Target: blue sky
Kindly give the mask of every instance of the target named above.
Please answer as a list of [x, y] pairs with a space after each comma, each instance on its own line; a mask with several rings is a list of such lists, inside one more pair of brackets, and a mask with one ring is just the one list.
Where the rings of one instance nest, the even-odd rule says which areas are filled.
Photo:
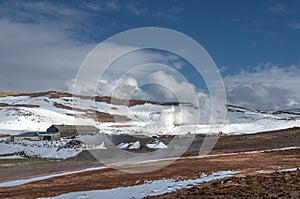
[[300, 59], [298, 42], [300, 27], [300, 1], [294, 1], [224, 1], [157, 1], [143, 1], [143, 3], [134, 1], [121, 6], [132, 6], [132, 10], [119, 11], [108, 13], [104, 16], [95, 17], [94, 22], [89, 25], [93, 26], [102, 25], [104, 20], [115, 27], [109, 27], [102, 32], [96, 30], [95, 34], [87, 33], [81, 36], [100, 41], [116, 33], [132, 28], [147, 26], [155, 26], [169, 28], [185, 33], [196, 40], [205, 47], [214, 59], [218, 66], [226, 66], [229, 72], [235, 72], [242, 68], [247, 68], [260, 63], [269, 62], [287, 65], [298, 63]]
[[[221, 70], [224, 80], [229, 101], [233, 103], [247, 106], [264, 106], [261, 108], [288, 108], [296, 106], [300, 103], [299, 89], [293, 85], [297, 85], [300, 73], [299, 65], [300, 61], [300, 2], [296, 0], [284, 1], [242, 1], [226, 0], [200, 1], [196, 0], [182, 1], [177, 0], [127, 1], [111, 0], [107, 1], [0, 1], [0, 66], [2, 70], [0, 77], [0, 90], [28, 91], [53, 89], [62, 90], [68, 89], [68, 83], [75, 77], [78, 67], [88, 52], [94, 48], [98, 43], [115, 34], [133, 28], [146, 27], [151, 26], [169, 28], [184, 33], [199, 42], [208, 52]], [[290, 92], [284, 98], [282, 94], [286, 91]], [[253, 105], [253, 99], [260, 101]], [[239, 99], [241, 92], [244, 97]]]

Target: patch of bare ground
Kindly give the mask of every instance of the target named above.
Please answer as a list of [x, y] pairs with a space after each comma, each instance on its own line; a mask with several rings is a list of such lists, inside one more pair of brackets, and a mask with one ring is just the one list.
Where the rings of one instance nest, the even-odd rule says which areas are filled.
[[18, 96], [22, 95], [26, 94], [25, 95], [29, 93], [23, 92], [14, 92], [0, 91], [0, 97], [14, 96]]
[[85, 109], [73, 108], [69, 106], [65, 105], [55, 102], [54, 105], [55, 107], [63, 109], [70, 110], [78, 111], [83, 113], [85, 114], [69, 114], [67, 115], [74, 116], [91, 118], [98, 122], [121, 122], [130, 121], [130, 119], [125, 116], [119, 115], [112, 115], [108, 113], [101, 112], [89, 109]]
[[171, 193], [153, 197], [147, 197], [147, 199], [182, 199], [180, 198], [189, 199], [200, 199], [209, 198], [213, 199], [222, 198], [237, 198], [235, 199], [244, 198], [255, 199], [264, 198], [287, 198], [296, 199], [300, 198], [300, 171], [293, 171], [291, 172], [275, 172], [264, 174], [256, 174], [244, 176], [240, 176], [232, 177], [211, 182], [201, 184], [185, 189], [181, 190]]
[[5, 97], [10, 96], [15, 97], [22, 96], [37, 97], [46, 96], [50, 98], [68, 97], [72, 97], [72, 94], [64, 92], [60, 92], [51, 90], [52, 91], [40, 92], [0, 92], [0, 97]]
[[[109, 169], [105, 169], [62, 176], [30, 183], [14, 187], [0, 188], [0, 198], [25, 198], [48, 197], [54, 196], [70, 192], [109, 189], [119, 187], [130, 186], [140, 184], [147, 180], [156, 180], [165, 178], [180, 179], [190, 179], [198, 177], [202, 172], [209, 174], [215, 171], [233, 170], [238, 171], [242, 171], [244, 175], [248, 176], [258, 171], [264, 170], [273, 172], [283, 168], [291, 168], [300, 167], [300, 150], [291, 150], [289, 151], [282, 151], [266, 153], [250, 154], [241, 154], [216, 157], [196, 158], [187, 158], [179, 159], [168, 166], [157, 171], [146, 173], [134, 174], [136, 173], [125, 173], [117, 170]], [[134, 170], [143, 167], [151, 167], [162, 162], [151, 162], [134, 165], [128, 165], [128, 168]], [[256, 185], [259, 186], [258, 182]]]
[[0, 103], [0, 107], [21, 107], [34, 108], [38, 108], [39, 106], [40, 105], [26, 104], [14, 104]]
[[105, 102], [110, 104], [119, 105], [123, 105], [131, 107], [131, 106], [142, 105], [147, 103], [156, 105], [167, 106], [178, 106], [179, 104], [179, 102], [159, 102], [155, 101], [141, 100], [133, 99], [127, 100], [123, 99], [119, 99], [106, 96], [97, 96], [93, 99], [98, 102]]
[[[220, 137], [217, 142], [213, 149], [210, 153], [212, 154], [240, 152], [247, 151], [262, 150], [280, 148], [297, 146], [300, 147], [300, 127], [296, 127], [287, 129], [273, 131], [263, 132], [253, 134], [231, 135], [225, 135]], [[199, 147], [202, 144], [204, 137], [196, 137], [189, 150], [185, 155], [197, 155]]]
[[0, 134], [0, 138], [11, 136], [8, 134]]

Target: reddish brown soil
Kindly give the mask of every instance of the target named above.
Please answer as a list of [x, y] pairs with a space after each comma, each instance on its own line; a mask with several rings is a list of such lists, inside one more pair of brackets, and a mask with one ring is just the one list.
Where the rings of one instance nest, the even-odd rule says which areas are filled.
[[[300, 167], [300, 150], [292, 150], [286, 151], [245, 155], [236, 155], [216, 157], [209, 157], [200, 159], [190, 158], [180, 159], [176, 161], [171, 165], [160, 170], [148, 173], [134, 174], [125, 173], [117, 170], [110, 169], [106, 169], [75, 174], [58, 177], [26, 184], [20, 186], [4, 188], [0, 188], [0, 198], [25, 198], [48, 197], [75, 191], [82, 191], [113, 188], [123, 186], [129, 186], [142, 183], [146, 180], [155, 180], [164, 178], [183, 179], [189, 179], [199, 177], [200, 173], [204, 172], [209, 174], [214, 171], [232, 170], [239, 171], [243, 171], [243, 175], [248, 175], [252, 174], [256, 171], [275, 171], [282, 168], [289, 168]], [[150, 167], [154, 165], [161, 164], [161, 162], [154, 162], [135, 165], [131, 165], [127, 167], [134, 170], [143, 166]]]
[[0, 138], [11, 136], [8, 134], [0, 134]]
[[292, 172], [276, 172], [265, 174], [256, 174], [245, 176], [238, 176], [215, 181], [201, 184], [187, 189], [180, 190], [176, 192], [154, 197], [147, 197], [147, 199], [182, 199], [180, 198], [189, 199], [203, 199], [209, 198], [213, 199], [222, 198], [233, 198], [237, 199], [242, 198], [247, 198], [251, 199], [256, 198], [283, 198], [300, 199], [300, 171], [294, 171]]
[[26, 104], [14, 104], [0, 103], [0, 107], [23, 107], [34, 108], [38, 108], [39, 106], [40, 105]]
[[101, 166], [101, 163], [97, 162], [71, 161], [44, 161], [38, 162], [37, 160], [37, 163], [33, 163], [20, 165], [13, 167], [4, 167], [0, 168], [0, 182], [11, 181], [21, 179], [33, 178], [34, 177], [52, 174], [66, 172], [83, 169], [91, 167], [96, 167]]
[[76, 115], [77, 114], [67, 114], [73, 116], [75, 115], [79, 117], [85, 117], [92, 118], [97, 121], [100, 122], [121, 122], [130, 121], [130, 119], [125, 116], [119, 115], [110, 115], [112, 114], [97, 111], [88, 109], [82, 110], [84, 109], [74, 108], [55, 102], [54, 105], [55, 107], [68, 110], [73, 110], [82, 112], [86, 113], [84, 115], [80, 114]]
[[28, 93], [22, 92], [8, 92], [0, 91], [0, 97], [13, 96], [25, 95]]

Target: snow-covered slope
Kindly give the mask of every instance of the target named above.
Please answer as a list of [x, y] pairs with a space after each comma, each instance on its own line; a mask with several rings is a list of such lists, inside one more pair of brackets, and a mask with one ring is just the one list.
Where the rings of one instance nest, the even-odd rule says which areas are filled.
[[228, 114], [227, 115], [228, 120], [232, 123], [241, 123], [246, 122], [266, 119], [277, 120], [295, 120], [300, 119], [300, 109], [288, 110], [280, 110], [270, 111], [252, 110], [245, 108], [237, 106], [231, 105], [227, 105]]
[[[189, 133], [214, 133], [214, 126], [204, 125], [186, 125], [188, 120], [199, 110], [189, 104], [185, 104], [179, 107], [177, 103], [162, 103], [138, 100], [134, 100], [127, 102], [123, 100], [113, 99], [106, 97], [98, 97], [94, 98], [83, 96], [72, 96], [72, 94], [52, 91], [37, 93], [0, 93], [0, 134], [17, 134], [28, 130], [35, 131], [44, 131], [52, 124], [88, 124], [97, 126], [101, 132], [108, 133], [153, 133], [151, 134], [164, 133], [184, 134]], [[241, 107], [231, 105], [227, 105], [228, 110], [225, 124], [222, 128], [222, 133], [252, 133], [262, 131], [281, 129], [300, 126], [300, 109], [290, 110], [263, 111], [255, 110], [251, 110]], [[176, 121], [177, 114], [181, 107], [184, 109], [184, 121]]]
[[15, 134], [27, 130], [40, 131], [44, 131], [52, 124], [82, 124], [99, 125], [110, 126], [125, 125], [124, 123], [129, 126], [143, 125], [150, 122], [152, 118], [162, 110], [165, 106], [157, 104], [146, 103], [141, 105], [129, 106], [107, 102], [103, 99], [94, 100], [93, 98], [77, 96], [73, 96], [69, 94], [51, 91], [44, 93], [38, 93], [21, 95], [5, 96], [0, 97], [0, 134], [6, 134], [4, 133]]
[[253, 133], [267, 131], [285, 129], [295, 127], [300, 127], [300, 110], [291, 110], [287, 111], [285, 110], [277, 111], [279, 110], [271, 111], [252, 110], [245, 108], [241, 107], [232, 105], [227, 105], [227, 119], [225, 124], [223, 128], [223, 133], [231, 134], [248, 133]]
[[[67, 110], [55, 107], [55, 101], [61, 102], [65, 101], [62, 99], [54, 99], [50, 100], [47, 96], [34, 97], [28, 96], [8, 96], [0, 98], [0, 103], [8, 104], [0, 108], [0, 123], [1, 133], [12, 133], [15, 131], [31, 130], [42, 131], [46, 130], [51, 124], [56, 123], [60, 123], [69, 124], [74, 123], [74, 117], [70, 115], [76, 113], [71, 110]], [[85, 123], [92, 123], [91, 119], [84, 119], [83, 117], [82, 122]]]

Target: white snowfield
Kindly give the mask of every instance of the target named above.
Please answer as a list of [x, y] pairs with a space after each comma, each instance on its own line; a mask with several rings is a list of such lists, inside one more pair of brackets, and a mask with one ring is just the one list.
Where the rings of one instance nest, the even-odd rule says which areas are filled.
[[[0, 97], [0, 103], [4, 103], [12, 106], [5, 106], [0, 109], [0, 133], [18, 134], [25, 131], [44, 131], [53, 124], [79, 124], [100, 126], [99, 123], [90, 118], [84, 117], [84, 111], [97, 111], [114, 115], [122, 115], [128, 117], [131, 121], [126, 124], [129, 126], [141, 127], [149, 123], [154, 115], [160, 112], [165, 107], [158, 105], [147, 104], [130, 107], [123, 105], [114, 105], [103, 102], [95, 102], [89, 99], [82, 99], [73, 97], [51, 98], [44, 96], [37, 97], [23, 96], [12, 97], [13, 96]], [[77, 110], [70, 110], [56, 107], [57, 104], [76, 109]], [[35, 105], [39, 106], [38, 108], [34, 107], [15, 106], [18, 105]], [[103, 125], [109, 127], [117, 124], [108, 123], [107, 125]], [[115, 128], [112, 130], [116, 131], [119, 128]], [[72, 116], [73, 113], [79, 116]], [[124, 126], [124, 122], [119, 125]]]
[[64, 159], [75, 156], [87, 147], [83, 146], [85, 145], [81, 145], [74, 147], [68, 147], [66, 146], [68, 141], [71, 141], [66, 139], [61, 139], [63, 140], [51, 141], [27, 141], [27, 140], [10, 143], [0, 143], [0, 155], [14, 154], [18, 154], [23, 152], [26, 156], [35, 157], [47, 158], [54, 159]]
[[[78, 140], [78, 137], [73, 139], [63, 139], [52, 141], [33, 141], [25, 140], [21, 141], [4, 143], [0, 143], [0, 158], [8, 159], [4, 157], [10, 154], [13, 159], [13, 155], [23, 153], [27, 156], [32, 157], [36, 157], [52, 159], [66, 159], [77, 155], [84, 150], [101, 149], [105, 150], [107, 147], [103, 141], [98, 144], [94, 144], [88, 145], [81, 143], [77, 145], [67, 144], [73, 141]], [[132, 150], [134, 147], [139, 148], [137, 145], [132, 146]]]
[[[176, 134], [178, 135], [190, 133], [194, 133], [209, 134], [222, 132], [226, 134], [240, 134], [282, 129], [300, 126], [300, 110], [296, 109], [294, 110], [271, 112], [253, 111], [240, 107], [230, 106], [226, 119], [223, 124], [215, 125], [202, 124], [194, 125], [193, 117], [198, 111], [195, 107], [188, 105], [183, 105], [180, 107], [155, 105], [148, 103], [129, 107], [124, 105], [115, 105], [103, 102], [97, 102], [87, 99], [69, 97], [51, 98], [47, 96], [40, 96], [36, 97], [28, 96], [8, 96], [6, 97], [0, 97], [0, 103], [4, 103], [10, 105], [1, 107], [0, 112], [0, 134], [17, 134], [28, 131], [44, 131], [53, 124], [78, 124], [93, 125], [99, 128], [101, 132], [115, 134], [125, 133], [130, 134], [140, 133], [149, 134]], [[97, 111], [110, 114], [125, 116], [131, 120], [129, 122], [99, 123], [90, 118], [85, 117], [85, 111]], [[38, 108], [34, 107], [15, 106], [24, 104], [40, 106]], [[57, 104], [74, 109], [58, 108]]]

